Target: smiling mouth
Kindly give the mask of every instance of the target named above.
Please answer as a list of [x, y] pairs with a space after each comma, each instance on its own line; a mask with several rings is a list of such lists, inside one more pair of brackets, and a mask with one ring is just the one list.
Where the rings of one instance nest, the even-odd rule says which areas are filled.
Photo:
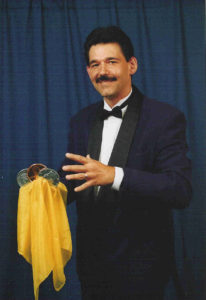
[[108, 82], [112, 82], [117, 80], [117, 78], [115, 77], [102, 76], [96, 79], [96, 83]]

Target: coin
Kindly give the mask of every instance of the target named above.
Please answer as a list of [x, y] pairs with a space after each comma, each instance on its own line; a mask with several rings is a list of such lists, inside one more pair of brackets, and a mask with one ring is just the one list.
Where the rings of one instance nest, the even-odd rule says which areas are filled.
[[30, 178], [29, 180], [27, 173], [27, 169], [22, 169], [22, 170], [18, 172], [17, 177], [17, 182], [20, 187], [30, 182]]
[[39, 171], [39, 176], [41, 176], [47, 179], [47, 180], [51, 180], [54, 185], [57, 185], [58, 184], [60, 180], [59, 178], [59, 174], [53, 169], [47, 168], [45, 168]]
[[46, 166], [42, 164], [38, 163], [34, 163], [36, 164], [33, 164], [28, 168], [27, 173], [28, 176], [31, 181], [35, 180], [37, 178], [40, 171], [41, 170], [45, 168], [46, 168]]

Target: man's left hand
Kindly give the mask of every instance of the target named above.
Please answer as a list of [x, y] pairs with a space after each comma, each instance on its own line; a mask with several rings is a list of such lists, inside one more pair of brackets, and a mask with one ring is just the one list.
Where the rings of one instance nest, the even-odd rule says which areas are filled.
[[100, 162], [93, 159], [88, 155], [85, 157], [83, 156], [70, 153], [66, 153], [66, 157], [71, 160], [75, 161], [81, 164], [82, 165], [67, 165], [62, 167], [63, 170], [75, 173], [77, 174], [74, 174], [66, 175], [66, 179], [69, 180], [86, 180], [86, 182], [79, 186], [74, 189], [75, 192], [79, 192], [88, 188], [88, 187], [95, 186], [99, 186], [112, 184], [114, 180], [115, 174], [115, 169], [114, 167], [105, 165]]

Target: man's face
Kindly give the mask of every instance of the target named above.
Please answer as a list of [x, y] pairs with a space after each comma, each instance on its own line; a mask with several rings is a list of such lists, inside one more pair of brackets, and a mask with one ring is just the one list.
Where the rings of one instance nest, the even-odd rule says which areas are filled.
[[122, 52], [121, 47], [116, 43], [102, 43], [100, 44], [94, 45], [90, 48], [89, 53], [89, 65], [87, 68], [88, 74], [95, 88], [104, 98], [108, 103], [111, 106], [115, 105], [117, 102], [128, 95], [131, 89], [131, 76], [136, 72], [137, 68], [137, 61], [134, 56], [127, 62], [125, 57]]

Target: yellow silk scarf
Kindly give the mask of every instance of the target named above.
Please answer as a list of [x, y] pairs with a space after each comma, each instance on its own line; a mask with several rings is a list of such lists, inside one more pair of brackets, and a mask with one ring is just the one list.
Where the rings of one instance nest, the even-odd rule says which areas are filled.
[[24, 257], [26, 261], [32, 265], [34, 290], [35, 300], [38, 300], [39, 290], [39, 286], [53, 270], [53, 282], [55, 290], [58, 291], [64, 286], [65, 280], [64, 267], [71, 257], [72, 251], [72, 245], [71, 234], [66, 211], [67, 188], [61, 182], [56, 187], [49, 181], [42, 177], [38, 177], [37, 179], [21, 187], [19, 192], [17, 224], [17, 230], [18, 252]]

